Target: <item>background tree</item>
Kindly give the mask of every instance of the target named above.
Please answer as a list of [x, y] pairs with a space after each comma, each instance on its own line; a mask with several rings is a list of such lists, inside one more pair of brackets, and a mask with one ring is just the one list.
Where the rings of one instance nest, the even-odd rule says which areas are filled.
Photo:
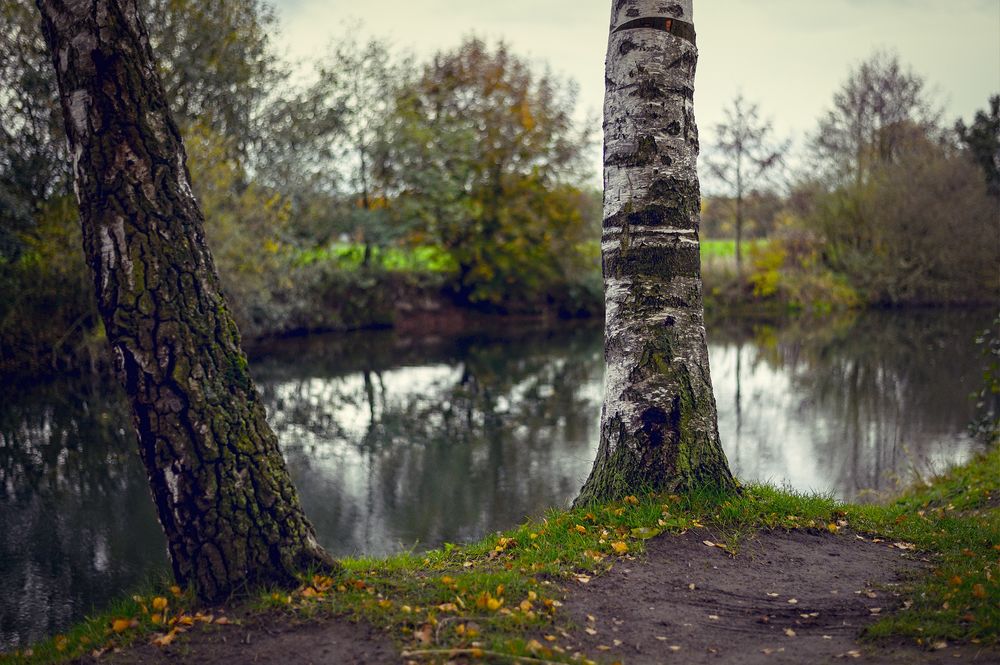
[[593, 469], [577, 500], [578, 504], [618, 497], [641, 490], [688, 491], [703, 485], [728, 490], [735, 487], [719, 438], [703, 317], [699, 234], [700, 191], [697, 173], [698, 135], [693, 111], [694, 79], [697, 57], [691, 0], [669, 3], [646, 0], [616, 0], [613, 5], [606, 71], [603, 267], [606, 303], [606, 390], [601, 422], [601, 441]]
[[773, 137], [773, 127], [770, 121], [761, 118], [758, 105], [746, 101], [742, 95], [738, 95], [724, 111], [725, 120], [716, 126], [712, 157], [705, 160], [711, 174], [725, 186], [733, 197], [736, 265], [738, 278], [742, 279], [742, 243], [744, 232], [744, 202], [746, 194], [757, 189], [780, 163], [789, 146], [788, 142], [776, 142]]
[[149, 20], [151, 44], [157, 56], [165, 92], [175, 119], [183, 130], [196, 123], [206, 126], [218, 135], [228, 137], [228, 145], [244, 160], [269, 132], [261, 123], [264, 103], [273, 97], [273, 92], [285, 75], [270, 47], [271, 37], [277, 27], [277, 20], [272, 8], [261, 0], [231, 0], [206, 2], [202, 0], [141, 0], [140, 9]]
[[57, 0], [38, 0], [45, 38], [54, 64], [80, 207], [85, 253], [92, 270], [99, 308], [123, 384], [130, 397], [139, 446], [178, 582], [193, 585], [203, 599], [217, 599], [247, 584], [294, 582], [294, 573], [312, 565], [331, 567], [337, 565], [320, 547], [301, 507], [240, 347], [239, 334], [224, 301], [212, 258], [204, 240], [202, 214], [191, 190], [180, 133], [171, 117], [136, 0], [90, 0], [68, 3]]
[[971, 125], [967, 126], [961, 119], [956, 123], [956, 130], [962, 143], [969, 152], [972, 158], [983, 170], [990, 193], [995, 197], [1000, 198], [1000, 94], [990, 97], [988, 110], [977, 112]]
[[339, 131], [328, 134], [329, 144], [326, 148], [331, 158], [326, 168], [327, 173], [336, 175], [347, 201], [343, 223], [364, 246], [362, 265], [367, 267], [371, 261], [374, 249], [402, 236], [402, 229], [389, 223], [387, 207], [390, 203], [387, 179], [389, 167], [386, 163], [396, 103], [404, 87], [411, 83], [414, 75], [410, 58], [396, 58], [387, 43], [372, 38], [360, 45], [353, 30], [339, 40], [327, 60], [318, 70], [318, 80], [306, 94], [328, 108], [337, 108]]
[[996, 298], [997, 284], [994, 266], [1000, 250], [995, 240], [1000, 232], [1000, 222], [995, 213], [995, 202], [988, 201], [983, 180], [937, 124], [940, 115], [928, 97], [923, 79], [907, 70], [894, 55], [878, 53], [854, 70], [834, 99], [834, 109], [822, 120], [812, 149], [823, 176], [804, 221], [821, 237], [823, 260], [833, 271], [845, 275], [866, 301], [887, 304], [910, 303], [983, 302]]
[[931, 101], [923, 79], [905, 67], [895, 53], [879, 51], [850, 72], [848, 79], [834, 96], [833, 106], [821, 120], [813, 142], [813, 153], [825, 177], [836, 182], [851, 182], [857, 186], [864, 184], [877, 166], [891, 162], [912, 132], [929, 132], [935, 129], [940, 119], [940, 112]]
[[540, 286], [565, 280], [574, 268], [586, 226], [579, 207], [578, 182], [590, 133], [574, 129], [575, 90], [548, 74], [538, 76], [502, 43], [493, 48], [474, 38], [451, 52], [437, 54], [398, 102], [398, 114], [387, 161], [403, 214], [417, 219], [417, 238], [433, 241], [452, 255], [458, 266], [457, 295], [461, 301], [496, 306], [538, 298]]

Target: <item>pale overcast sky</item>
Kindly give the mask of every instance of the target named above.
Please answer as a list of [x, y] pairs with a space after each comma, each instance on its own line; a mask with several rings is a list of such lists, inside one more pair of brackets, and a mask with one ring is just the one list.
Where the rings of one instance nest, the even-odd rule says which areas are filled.
[[[792, 136], [800, 145], [852, 67], [877, 49], [894, 49], [937, 93], [949, 123], [986, 106], [989, 95], [1000, 93], [1000, 0], [695, 0], [695, 17], [700, 53], [696, 90], [696, 112], [704, 143], [711, 143], [713, 126], [722, 119], [721, 108], [739, 92], [759, 104], [781, 133]], [[506, 40], [515, 52], [578, 82], [581, 118], [589, 111], [599, 116], [603, 103], [604, 62], [611, 0], [272, 0], [282, 23], [278, 44], [292, 59], [308, 61], [322, 55], [347, 22], [361, 21], [366, 34], [382, 37], [421, 56], [456, 45], [467, 35]], [[600, 163], [595, 149], [595, 170]]]

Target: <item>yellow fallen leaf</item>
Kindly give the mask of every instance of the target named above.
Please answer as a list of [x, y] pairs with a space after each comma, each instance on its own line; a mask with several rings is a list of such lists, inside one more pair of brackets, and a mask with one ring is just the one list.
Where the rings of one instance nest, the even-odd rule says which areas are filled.
[[634, 506], [639, 504], [639, 500], [634, 496], [627, 496], [624, 500], [625, 503], [629, 504]]
[[175, 596], [179, 596], [183, 593], [180, 587], [176, 585], [170, 587], [170, 592]]
[[587, 531], [586, 527], [582, 525], [577, 524], [574, 528], [577, 532], [581, 534], [585, 534]]
[[794, 637], [796, 636], [796, 632], [791, 628], [786, 628], [784, 631], [785, 635], [789, 637]]
[[116, 633], [121, 633], [125, 631], [131, 627], [131, 621], [128, 619], [115, 619], [112, 623], [112, 630]]
[[623, 555], [629, 551], [628, 545], [625, 542], [619, 541], [611, 543], [611, 546], [615, 553], [619, 555]]
[[642, 528], [633, 528], [631, 531], [632, 536], [641, 539], [649, 539], [658, 536], [662, 530], [648, 527], [644, 527]]
[[162, 623], [163, 619], [161, 614], [157, 613], [153, 613], [155, 614], [151, 615], [150, 619], [153, 624], [158, 624]]
[[164, 597], [157, 597], [153, 599], [152, 604], [153, 609], [161, 612], [167, 607], [168, 603], [167, 599]]
[[173, 630], [154, 639], [152, 643], [158, 646], [169, 646], [176, 637], [178, 633], [177, 629], [173, 629]]
[[491, 611], [495, 611], [499, 609], [503, 604], [503, 598], [499, 599], [490, 597], [487, 601], [487, 608]]

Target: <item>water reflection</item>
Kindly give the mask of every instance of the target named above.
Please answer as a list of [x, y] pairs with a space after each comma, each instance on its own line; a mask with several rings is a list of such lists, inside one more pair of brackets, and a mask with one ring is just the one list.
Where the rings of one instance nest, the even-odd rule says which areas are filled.
[[[304, 503], [323, 543], [337, 554], [376, 554], [470, 540], [571, 500], [588, 472], [596, 445], [602, 378], [601, 330], [588, 328], [545, 332], [499, 332], [462, 338], [406, 340], [387, 332], [280, 342], [254, 360], [253, 368]], [[779, 326], [735, 321], [710, 324], [710, 349], [723, 441], [736, 473], [745, 480], [766, 480], [852, 499], [890, 490], [920, 474], [964, 460], [975, 447], [962, 433], [972, 414], [968, 395], [979, 383], [981, 361], [971, 339], [990, 323], [989, 312], [868, 313], [856, 319], [790, 322]], [[112, 386], [65, 381], [34, 389], [0, 385], [0, 650], [54, 633], [166, 566], [163, 539], [156, 522], [121, 395]]]
[[[475, 538], [491, 530], [515, 524], [523, 517], [566, 502], [579, 487], [590, 465], [597, 423], [602, 372], [601, 332], [593, 328], [565, 334], [494, 340], [480, 338], [422, 348], [410, 359], [406, 349], [389, 353], [391, 337], [369, 339], [350, 355], [314, 365], [306, 378], [275, 375], [288, 371], [286, 361], [272, 359], [259, 365], [260, 384], [306, 508], [324, 542], [333, 552], [382, 554], [415, 545], [432, 546]], [[407, 360], [418, 358], [421, 365], [407, 367]], [[316, 357], [306, 349], [303, 357]]]
[[964, 432], [973, 414], [970, 395], [982, 378], [982, 361], [971, 341], [990, 321], [983, 313], [926, 311], [905, 314], [877, 312], [822, 321], [796, 320], [780, 328], [742, 323], [712, 327], [711, 356], [723, 441], [735, 472], [744, 480], [766, 481], [831, 494], [848, 501], [881, 498], [913, 482], [967, 459], [977, 446]]

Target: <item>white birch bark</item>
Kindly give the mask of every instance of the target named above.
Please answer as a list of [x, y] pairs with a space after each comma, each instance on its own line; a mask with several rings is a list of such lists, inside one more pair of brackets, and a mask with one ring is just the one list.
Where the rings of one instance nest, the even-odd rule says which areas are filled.
[[703, 315], [699, 249], [700, 195], [696, 166], [699, 147], [693, 107], [696, 50], [691, 0], [613, 0], [606, 70], [604, 173], [604, 224], [602, 248], [606, 306], [606, 387], [598, 457], [577, 503], [616, 498], [647, 489], [678, 492], [707, 484], [727, 490], [735, 487], [718, 435], [716, 407], [711, 383]]

